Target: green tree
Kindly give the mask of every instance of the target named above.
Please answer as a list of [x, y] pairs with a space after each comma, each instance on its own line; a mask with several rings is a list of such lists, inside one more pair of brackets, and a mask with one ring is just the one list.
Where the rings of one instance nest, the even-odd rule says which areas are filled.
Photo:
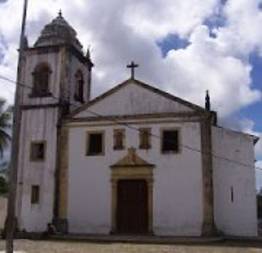
[[6, 107], [6, 100], [0, 98], [0, 159], [3, 158], [5, 147], [6, 149], [11, 139], [11, 137], [9, 133], [8, 134], [8, 130], [10, 130], [11, 126], [10, 122], [11, 120], [11, 109]]

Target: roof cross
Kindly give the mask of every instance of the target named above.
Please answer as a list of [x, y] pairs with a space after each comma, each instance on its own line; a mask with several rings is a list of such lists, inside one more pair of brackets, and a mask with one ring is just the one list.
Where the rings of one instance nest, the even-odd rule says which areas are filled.
[[131, 64], [127, 65], [128, 66], [126, 67], [131, 69], [131, 79], [134, 79], [135, 75], [135, 68], [138, 68], [139, 66], [139, 65], [134, 63], [134, 61], [132, 61]]

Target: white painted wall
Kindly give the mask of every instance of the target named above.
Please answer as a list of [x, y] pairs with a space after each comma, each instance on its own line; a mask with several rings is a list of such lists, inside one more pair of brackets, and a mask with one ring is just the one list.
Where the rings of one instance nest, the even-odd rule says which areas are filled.
[[[42, 232], [47, 230], [47, 223], [51, 222], [53, 217], [54, 187], [57, 150], [57, 132], [58, 116], [60, 108], [48, 107], [50, 108], [23, 110], [22, 112], [21, 133], [18, 175], [18, 184], [17, 213], [19, 229], [31, 232]], [[20, 82], [26, 85], [26, 87], [20, 87], [21, 101], [21, 105], [25, 106], [32, 105], [45, 105], [56, 104], [60, 102], [58, 98], [61, 97], [75, 103], [73, 98], [75, 85], [74, 76], [77, 69], [82, 69], [86, 83], [84, 93], [87, 102], [87, 83], [89, 72], [85, 65], [69, 52], [65, 55], [69, 58], [64, 59], [63, 50], [62, 46], [58, 52], [38, 53], [38, 49], [26, 52], [26, 61], [22, 68], [23, 75]], [[49, 85], [49, 89], [52, 94], [52, 97], [34, 98], [30, 97], [33, 86], [33, 73], [37, 65], [43, 63], [48, 63], [52, 72], [50, 76]], [[46, 141], [47, 146], [46, 151], [46, 158], [44, 162], [34, 162], [30, 161], [30, 146], [32, 141]], [[40, 204], [31, 205], [31, 185], [40, 185]]]
[[[84, 78], [84, 101], [88, 103], [88, 92], [89, 86], [88, 82], [90, 74], [86, 64], [84, 64], [74, 55], [67, 50], [66, 59], [62, 59], [64, 58], [62, 47], [58, 52], [53, 52], [38, 54], [37, 50], [33, 51], [27, 51], [25, 64], [23, 67], [23, 76], [21, 82], [28, 87], [21, 87], [22, 99], [21, 104], [28, 105], [50, 104], [59, 102], [59, 97], [63, 97], [63, 99], [69, 99], [74, 106], [71, 107], [76, 108], [82, 104], [74, 100], [75, 88], [76, 83], [75, 80], [75, 75], [78, 70], [82, 71]], [[29, 97], [32, 92], [33, 84], [33, 73], [36, 67], [39, 63], [47, 63], [52, 71], [50, 75], [49, 85], [49, 89], [52, 94], [52, 97], [33, 98]], [[63, 76], [63, 71], [66, 73]], [[59, 88], [62, 84], [62, 89]]]
[[[22, 126], [20, 140], [20, 151], [19, 158], [17, 206], [18, 225], [20, 230], [25, 230], [28, 232], [41, 232], [46, 231], [47, 223], [51, 222], [53, 217], [54, 185], [54, 178], [56, 159], [56, 143], [57, 139], [56, 132], [56, 124], [53, 123], [57, 121], [57, 109], [38, 109], [36, 110], [23, 111], [22, 120]], [[31, 141], [41, 141], [46, 139], [46, 158], [44, 162], [34, 162], [30, 161], [30, 149]], [[32, 205], [31, 202], [31, 185], [40, 185], [40, 203]]]
[[[69, 130], [69, 191], [68, 212], [69, 232], [74, 233], [99, 233], [108, 234], [111, 229], [111, 197], [110, 166], [125, 156], [127, 152], [127, 148], [132, 147], [138, 148], [139, 138], [139, 133], [126, 127], [126, 147], [124, 151], [113, 151], [113, 129], [121, 127], [119, 125], [115, 126], [109, 126], [103, 125], [95, 127], [88, 126], [87, 122], [86, 126], [72, 127]], [[182, 235], [199, 236], [201, 232], [203, 214], [202, 197], [202, 183], [201, 154], [184, 148], [180, 154], [176, 154], [164, 155], [160, 154], [160, 139], [152, 137], [152, 147], [149, 151], [145, 151], [137, 149], [137, 154], [150, 163], [155, 164], [154, 175], [153, 198], [153, 230], [156, 235]], [[151, 127], [153, 135], [159, 136], [161, 128], [181, 128], [181, 137], [184, 144], [200, 150], [200, 128], [199, 123], [152, 123], [150, 124], [134, 124], [135, 127]], [[86, 144], [86, 131], [100, 130], [105, 131], [105, 156], [90, 157], [85, 156]]]
[[88, 117], [92, 117], [95, 115], [87, 111], [89, 110], [98, 113], [101, 115], [130, 115], [143, 114], [169, 112], [192, 112], [193, 110], [186, 106], [165, 97], [159, 94], [155, 93], [136, 84], [134, 81], [130, 80], [128, 84], [109, 96], [99, 101], [91, 106], [86, 110], [81, 112], [75, 116], [75, 118]]
[[[213, 157], [214, 183], [214, 194], [215, 216], [216, 227], [225, 234], [241, 236], [257, 236], [257, 217], [256, 200], [255, 179], [254, 156], [253, 138], [251, 136], [225, 129], [216, 127], [212, 127], [213, 153], [218, 156], [249, 165], [250, 167], [245, 166], [215, 157]], [[234, 201], [231, 203], [231, 186], [234, 190]]]
[[61, 52], [44, 54], [39, 54], [35, 51], [26, 52], [26, 59], [25, 64], [23, 67], [23, 80], [20, 81], [28, 87], [21, 87], [21, 91], [23, 95], [22, 98], [21, 104], [26, 105], [45, 104], [58, 103], [58, 100], [52, 97], [34, 98], [30, 98], [30, 94], [32, 93], [33, 83], [33, 77], [32, 73], [34, 72], [36, 66], [41, 63], [48, 63], [50, 67], [52, 72], [50, 76], [49, 87], [50, 91], [52, 95], [58, 98], [60, 97], [60, 83], [62, 67], [61, 60], [62, 62], [62, 56]]

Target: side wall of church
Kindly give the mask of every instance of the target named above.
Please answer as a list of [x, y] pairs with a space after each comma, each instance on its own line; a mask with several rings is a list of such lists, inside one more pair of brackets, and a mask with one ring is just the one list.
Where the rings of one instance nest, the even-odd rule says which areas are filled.
[[[20, 150], [24, 150], [19, 155], [19, 164], [17, 198], [17, 207], [18, 225], [20, 230], [25, 230], [28, 232], [41, 232], [46, 231], [47, 224], [51, 222], [53, 217], [54, 178], [56, 162], [56, 151], [57, 131], [55, 122], [57, 122], [58, 114], [58, 109], [52, 108], [51, 109], [43, 108], [44, 109], [24, 110], [22, 116], [22, 126], [20, 138]], [[35, 141], [45, 141], [45, 157], [44, 161], [31, 161], [30, 156], [30, 152], [31, 142]], [[40, 189], [39, 204], [31, 204], [31, 191], [32, 185], [38, 185]]]
[[[214, 196], [215, 218], [216, 225], [218, 230], [227, 235], [246, 236], [257, 236], [257, 219], [256, 198], [255, 179], [254, 156], [253, 138], [247, 135], [217, 127], [213, 127], [212, 130], [213, 152], [217, 157], [213, 156]], [[230, 160], [236, 161], [236, 163], [229, 161]], [[218, 158], [222, 157], [226, 159]]]
[[[154, 181], [153, 184], [153, 233], [157, 235], [172, 235], [197, 236], [201, 235], [203, 216], [202, 166], [201, 153], [182, 147], [181, 151], [177, 154], [161, 155], [160, 139], [154, 136], [161, 136], [161, 130], [167, 128], [172, 128], [179, 129], [180, 133], [180, 140], [184, 146], [190, 146], [197, 150], [201, 150], [200, 124], [197, 122], [187, 122], [161, 123], [159, 119], [152, 123], [144, 121], [139, 123], [137, 122], [131, 125], [137, 128], [147, 127], [151, 128], [153, 136], [151, 137], [151, 148], [147, 151], [139, 149], [139, 132], [120, 125], [105, 124], [101, 123], [92, 127], [89, 122], [79, 126], [75, 123], [69, 127], [69, 143], [68, 192], [68, 220], [70, 233], [95, 233], [108, 234], [111, 230], [111, 221], [112, 209], [111, 202], [112, 198], [111, 177], [111, 170], [110, 165], [112, 165], [122, 158], [127, 154], [127, 148], [132, 147], [137, 149], [136, 154], [148, 162], [155, 165], [153, 172]], [[105, 153], [101, 156], [86, 156], [86, 137], [88, 131], [103, 131], [105, 142]], [[122, 151], [117, 151], [113, 150], [113, 129], [125, 128], [126, 137], [125, 149]]]

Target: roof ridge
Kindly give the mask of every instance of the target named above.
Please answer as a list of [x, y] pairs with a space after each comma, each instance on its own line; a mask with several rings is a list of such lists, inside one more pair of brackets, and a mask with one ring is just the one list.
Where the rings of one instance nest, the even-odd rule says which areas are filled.
[[120, 89], [127, 85], [132, 81], [133, 83], [160, 95], [172, 100], [180, 103], [190, 108], [199, 112], [207, 112], [204, 108], [190, 102], [184, 99], [180, 98], [160, 89], [139, 80], [130, 78], [126, 80], [115, 86], [107, 91], [96, 97], [80, 107], [74, 110], [68, 117], [69, 118], [73, 117], [79, 113], [85, 110], [89, 107], [98, 102], [102, 100], [108, 96], [114, 93]]

